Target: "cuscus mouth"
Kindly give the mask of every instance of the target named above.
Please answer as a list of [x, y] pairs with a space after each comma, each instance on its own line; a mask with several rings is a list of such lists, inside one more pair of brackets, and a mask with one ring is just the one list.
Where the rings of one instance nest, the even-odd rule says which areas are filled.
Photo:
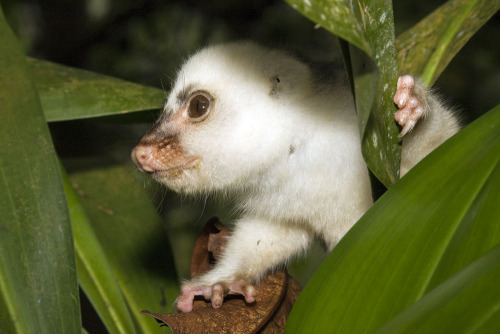
[[198, 157], [194, 157], [183, 164], [165, 169], [154, 171], [151, 175], [156, 179], [175, 179], [181, 176], [185, 170], [194, 169], [198, 168], [201, 160], [202, 159]]

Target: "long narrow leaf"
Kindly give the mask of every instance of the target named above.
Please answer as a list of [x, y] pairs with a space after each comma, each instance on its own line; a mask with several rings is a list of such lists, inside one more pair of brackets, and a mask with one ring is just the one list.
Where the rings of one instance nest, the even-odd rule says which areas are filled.
[[120, 166], [115, 167], [105, 167], [75, 173], [69, 176], [73, 184], [77, 188], [82, 203], [100, 244], [106, 255], [132, 315], [143, 333], [152, 333], [158, 330], [158, 325], [150, 319], [140, 314], [141, 310], [147, 309], [162, 313], [173, 312], [173, 304], [178, 293], [178, 283], [174, 264], [167, 237], [160, 218], [143, 188], [135, 182], [131, 168]]
[[500, 9], [500, 0], [450, 0], [437, 9], [412, 28], [397, 37], [398, 58], [401, 72], [421, 76], [425, 83], [432, 84], [439, 76], [456, 54], [483, 24]]
[[29, 59], [28, 63], [33, 74], [47, 122], [123, 114], [137, 111], [159, 109], [165, 97], [165, 93], [159, 89], [132, 83], [115, 78], [91, 72], [73, 68], [41, 60]]
[[56, 156], [36, 91], [28, 73], [24, 56], [0, 9], [0, 117], [0, 300], [0, 333], [81, 333], [79, 303], [72, 235], [68, 212]]
[[[307, 286], [295, 306], [290, 317], [287, 329], [289, 333], [300, 332], [360, 333], [371, 332], [382, 326], [437, 286], [445, 281], [500, 242], [500, 193], [498, 189], [498, 166], [500, 159], [500, 105], [456, 135], [427, 157], [394, 186], [371, 208], [338, 245]], [[466, 322], [473, 324], [476, 319], [471, 316]], [[450, 328], [449, 332], [459, 332], [459, 328]], [[466, 250], [454, 252], [463, 246]], [[323, 314], [320, 319], [315, 314]]]
[[393, 102], [398, 74], [394, 36], [394, 22], [391, 1], [381, 0], [366, 1], [358, 2], [357, 18], [363, 23], [366, 41], [371, 47], [373, 54], [364, 54], [355, 48], [351, 47], [351, 56], [354, 83], [356, 107], [361, 135], [363, 156], [369, 168], [380, 181], [387, 187], [391, 186], [399, 177], [400, 145], [398, 135], [398, 129], [394, 120], [394, 115], [396, 108]]
[[[498, 281], [500, 274], [500, 245], [496, 247], [432, 291], [376, 332], [378, 334], [439, 333], [500, 333], [500, 285]], [[500, 175], [500, 171], [497, 167], [497, 179]]]
[[133, 321], [124, 299], [117, 281], [114, 276], [113, 271], [101, 246], [80, 203], [77, 195], [64, 171], [63, 170], [64, 187], [69, 207], [74, 236], [77, 265], [78, 281], [109, 333], [136, 333]]

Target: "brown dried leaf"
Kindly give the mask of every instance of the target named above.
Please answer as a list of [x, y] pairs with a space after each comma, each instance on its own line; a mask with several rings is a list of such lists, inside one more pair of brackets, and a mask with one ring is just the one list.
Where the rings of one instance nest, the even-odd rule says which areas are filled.
[[300, 294], [302, 289], [298, 283], [290, 276], [286, 273], [286, 289], [284, 297], [280, 304], [278, 308], [267, 323], [262, 328], [259, 333], [264, 334], [268, 334], [283, 333], [285, 328], [286, 322], [287, 319], [295, 302]]
[[[299, 284], [283, 270], [268, 275], [255, 287], [257, 294], [257, 302], [248, 305], [240, 295], [227, 295], [221, 308], [215, 309], [210, 304], [202, 298], [194, 300], [193, 311], [188, 313], [172, 314], [158, 314], [145, 310], [140, 313], [155, 317], [157, 321], [168, 325], [174, 333], [263, 333], [269, 334], [280, 333], [284, 331], [286, 320], [294, 303], [301, 291]], [[223, 250], [231, 231], [222, 225], [217, 218], [212, 218], [206, 224], [195, 245], [191, 265], [191, 273], [192, 277], [202, 274], [211, 268]]]
[[[285, 290], [286, 275], [284, 270], [268, 276], [256, 287], [258, 298], [257, 303], [247, 304], [243, 300], [237, 296], [228, 296], [220, 309], [213, 309], [210, 303], [203, 300], [196, 300], [193, 311], [188, 313], [172, 314], [157, 314], [146, 311], [140, 312], [152, 316], [168, 325], [174, 333], [254, 333], [260, 329], [274, 313], [275, 309], [283, 298]], [[285, 326], [283, 326], [280, 332], [282, 332]]]
[[208, 271], [212, 267], [214, 263], [221, 255], [228, 238], [231, 234], [231, 230], [223, 225], [221, 223], [217, 217], [213, 217], [207, 221], [202, 231], [195, 244], [191, 260], [191, 277], [193, 278]]

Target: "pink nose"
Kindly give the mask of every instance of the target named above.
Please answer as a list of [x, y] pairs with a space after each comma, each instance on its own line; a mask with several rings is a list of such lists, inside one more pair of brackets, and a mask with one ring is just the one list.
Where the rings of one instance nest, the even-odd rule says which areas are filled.
[[150, 146], [137, 145], [132, 151], [131, 156], [132, 160], [140, 171], [144, 173], [152, 173], [156, 171], [155, 164], [156, 166], [155, 160], [153, 154], [153, 148]]

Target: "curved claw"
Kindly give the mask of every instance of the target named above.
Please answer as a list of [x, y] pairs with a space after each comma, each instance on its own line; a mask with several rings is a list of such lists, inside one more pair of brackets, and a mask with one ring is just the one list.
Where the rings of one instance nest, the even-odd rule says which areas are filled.
[[400, 138], [404, 136], [409, 132], [412, 130], [416, 123], [416, 122], [413, 121], [411, 120], [407, 122], [406, 122], [402, 129], [402, 130], [398, 135]]

